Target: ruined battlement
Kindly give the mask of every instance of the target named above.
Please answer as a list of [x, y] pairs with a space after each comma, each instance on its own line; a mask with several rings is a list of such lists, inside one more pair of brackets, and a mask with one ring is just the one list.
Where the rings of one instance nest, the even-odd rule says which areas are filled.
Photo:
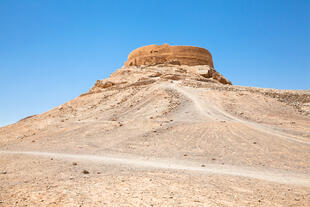
[[153, 65], [167, 63], [179, 65], [187, 65], [191, 66], [202, 65], [207, 65], [211, 68], [213, 68], [213, 62], [211, 54], [209, 51], [203, 48], [191, 46], [171, 46], [167, 44], [161, 45], [152, 45], [141, 47], [132, 51], [129, 55], [127, 60], [124, 65], [127, 66]]

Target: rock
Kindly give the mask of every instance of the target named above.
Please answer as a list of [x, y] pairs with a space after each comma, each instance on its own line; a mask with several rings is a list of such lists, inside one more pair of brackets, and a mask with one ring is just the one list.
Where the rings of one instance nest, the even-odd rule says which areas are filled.
[[2, 170], [2, 174], [6, 174], [8, 173], [4, 170], [3, 172]]
[[72, 165], [75, 166], [77, 165], [77, 162], [72, 162]]
[[89, 174], [89, 171], [85, 170], [83, 170], [82, 173], [85, 174]]
[[207, 65], [205, 66], [200, 66], [196, 69], [198, 70], [193, 72], [197, 73], [202, 76], [206, 78], [208, 78], [212, 77], [212, 74], [214, 70], [212, 69]]
[[23, 135], [21, 136], [17, 136], [17, 139], [22, 139], [26, 136]]
[[107, 88], [112, 86], [116, 84], [110, 81], [98, 80], [97, 80], [95, 84], [95, 87], [100, 88]]
[[182, 78], [182, 76], [175, 74], [165, 74], [167, 75], [162, 75], [161, 77], [162, 79], [171, 80], [181, 80]]
[[163, 74], [159, 72], [155, 72], [157, 73], [154, 73], [148, 76], [152, 78], [159, 77]]
[[144, 80], [140, 80], [130, 85], [133, 86], [139, 86], [148, 85], [153, 83], [157, 81], [155, 80], [151, 79], [148, 79]]
[[203, 163], [201, 166], [202, 167], [206, 167]]

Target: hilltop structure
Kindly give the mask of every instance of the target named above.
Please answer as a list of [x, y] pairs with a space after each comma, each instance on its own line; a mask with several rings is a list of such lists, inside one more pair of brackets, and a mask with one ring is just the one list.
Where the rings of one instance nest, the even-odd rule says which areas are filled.
[[158, 64], [167, 63], [179, 65], [187, 65], [191, 66], [202, 65], [207, 65], [213, 68], [213, 62], [211, 54], [209, 51], [203, 48], [191, 46], [171, 46], [167, 44], [161, 45], [152, 45], [141, 47], [133, 51], [129, 54], [128, 59], [125, 63], [125, 66], [155, 65]]
[[231, 82], [224, 77], [214, 69], [214, 66], [211, 53], [206, 49], [198, 47], [190, 46], [171, 46], [167, 44], [161, 45], [154, 45], [144, 46], [136, 49], [129, 54], [128, 59], [124, 64], [125, 68], [132, 67], [147, 66], [154, 66], [162, 64], [171, 65], [178, 65], [188, 72], [200, 75], [206, 78], [211, 78], [223, 84], [227, 84], [231, 85]]

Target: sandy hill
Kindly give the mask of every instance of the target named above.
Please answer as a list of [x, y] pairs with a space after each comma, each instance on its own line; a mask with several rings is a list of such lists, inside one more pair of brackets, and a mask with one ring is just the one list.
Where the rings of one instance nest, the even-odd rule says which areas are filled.
[[0, 206], [241, 206], [310, 206], [310, 91], [302, 91], [266, 89], [231, 85], [229, 81], [209, 66], [179, 64], [172, 57], [172, 61], [149, 65], [127, 65], [118, 70], [107, 79], [97, 81], [90, 91], [45, 113], [25, 118], [14, 124], [0, 128]]

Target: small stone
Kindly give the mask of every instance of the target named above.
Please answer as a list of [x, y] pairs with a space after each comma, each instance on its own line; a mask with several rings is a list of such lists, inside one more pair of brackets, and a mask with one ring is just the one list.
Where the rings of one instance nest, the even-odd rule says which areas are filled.
[[32, 140], [32, 143], [36, 142], [34, 141], [36, 140]]
[[97, 174], [101, 174], [100, 170], [99, 172], [98, 170]]
[[72, 162], [72, 165], [75, 166], [77, 165], [77, 162]]
[[217, 158], [212, 158], [213, 161], [217, 160], [215, 159]]
[[204, 163], [203, 165], [202, 163], [201, 167], [205, 167]]
[[75, 179], [71, 176], [71, 177], [68, 178], [71, 180]]
[[6, 174], [8, 173], [4, 170], [3, 172], [2, 170], [2, 174]]
[[89, 174], [89, 171], [85, 170], [83, 170], [82, 173], [85, 174]]
[[257, 144], [256, 140], [255, 142], [254, 140], [253, 144]]
[[184, 154], [184, 156], [189, 156], [186, 154]]

